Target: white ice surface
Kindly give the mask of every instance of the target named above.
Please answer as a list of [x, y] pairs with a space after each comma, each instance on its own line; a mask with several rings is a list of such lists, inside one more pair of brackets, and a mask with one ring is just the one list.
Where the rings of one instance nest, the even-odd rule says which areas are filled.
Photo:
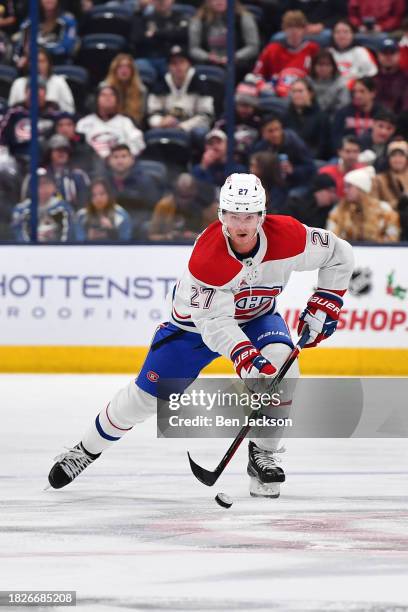
[[[385, 612], [408, 610], [408, 453], [406, 440], [288, 440], [282, 462], [288, 477], [279, 500], [249, 498], [245, 442], [215, 487], [207, 488], [193, 478], [186, 458], [187, 448], [201, 465], [213, 469], [229, 445], [227, 440], [157, 440], [154, 419], [137, 427], [105, 454], [69, 487], [60, 491], [42, 491], [54, 456], [80, 439], [82, 432], [117, 388], [129, 380], [129, 376], [43, 376], [16, 375], [0, 377], [2, 392], [0, 442], [0, 590], [76, 589], [80, 611], [131, 610], [163, 611], [234, 610]], [[221, 490], [234, 498], [232, 509], [220, 509], [213, 498]]]

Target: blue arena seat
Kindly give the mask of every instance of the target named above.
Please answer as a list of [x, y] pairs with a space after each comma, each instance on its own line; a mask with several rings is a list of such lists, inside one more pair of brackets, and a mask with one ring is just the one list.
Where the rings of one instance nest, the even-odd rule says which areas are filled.
[[127, 50], [127, 46], [126, 39], [122, 36], [115, 34], [89, 34], [82, 38], [80, 49], [75, 62], [87, 69], [88, 69], [92, 86], [98, 84], [106, 75], [110, 64], [114, 57], [119, 53]]
[[89, 74], [87, 69], [81, 66], [71, 65], [59, 65], [54, 66], [53, 73], [64, 76], [73, 94], [76, 110], [80, 113], [85, 112], [85, 104], [88, 93]]
[[105, 33], [121, 35], [127, 38], [130, 33], [132, 12], [129, 7], [117, 5], [113, 6], [109, 4], [105, 4], [94, 7], [87, 13], [84, 25], [82, 29], [82, 34], [86, 35], [88, 34]]
[[13, 82], [18, 76], [17, 69], [13, 67], [0, 64], [0, 97], [7, 99], [8, 98], [10, 89]]

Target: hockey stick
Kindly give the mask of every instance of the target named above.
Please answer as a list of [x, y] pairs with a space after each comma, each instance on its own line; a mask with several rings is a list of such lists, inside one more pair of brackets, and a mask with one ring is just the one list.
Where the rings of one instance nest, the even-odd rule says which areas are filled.
[[[207, 470], [196, 463], [187, 452], [192, 472], [199, 481], [208, 486], [213, 486], [232, 458], [251, 428], [251, 424], [246, 424], [241, 429], [237, 435], [214, 471]], [[309, 337], [308, 327], [305, 326], [303, 333], [298, 342], [285, 361], [273, 381], [272, 390], [280, 383], [298, 356], [301, 350], [307, 342]], [[257, 417], [259, 413], [258, 409], [252, 411], [248, 418], [248, 422]]]

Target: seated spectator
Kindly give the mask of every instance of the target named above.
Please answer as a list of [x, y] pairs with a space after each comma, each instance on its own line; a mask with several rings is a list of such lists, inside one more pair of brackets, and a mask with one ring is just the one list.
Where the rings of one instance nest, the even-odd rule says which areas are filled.
[[374, 76], [377, 72], [377, 65], [372, 55], [365, 47], [354, 44], [354, 35], [353, 28], [347, 20], [339, 20], [333, 29], [333, 43], [330, 50], [332, 53], [338, 67], [340, 73], [351, 86], [355, 79], [370, 76]]
[[261, 181], [265, 189], [266, 195], [266, 208], [268, 213], [282, 213], [285, 209], [286, 202], [288, 194], [288, 189], [285, 183], [284, 177], [282, 174], [278, 156], [270, 151], [261, 151], [251, 155], [249, 165], [249, 169], [251, 173], [256, 175]]
[[335, 181], [337, 198], [339, 199], [344, 197], [344, 176], [351, 171], [366, 166], [358, 161], [361, 150], [359, 142], [354, 136], [347, 136], [342, 139], [341, 147], [337, 151], [338, 159], [336, 163], [332, 163], [322, 166], [319, 170], [319, 174], [323, 174], [328, 175]]
[[149, 209], [149, 214], [154, 205], [160, 198], [162, 194], [154, 179], [141, 170], [135, 158], [132, 154], [128, 145], [119, 143], [113, 147], [107, 161], [107, 167], [105, 171], [105, 177], [115, 200], [129, 211], [129, 213], [142, 209]]
[[282, 21], [282, 28], [286, 39], [282, 42], [273, 42], [268, 44], [261, 53], [255, 66], [254, 73], [260, 76], [266, 81], [272, 81], [275, 87], [275, 91], [278, 96], [287, 96], [290, 86], [296, 78], [305, 77], [309, 72], [313, 56], [319, 52], [319, 45], [315, 42], [305, 40], [307, 21], [302, 11], [287, 11], [284, 15]]
[[186, 173], [181, 173], [177, 179], [175, 184], [173, 193], [165, 196], [156, 204], [149, 226], [148, 238], [152, 241], [166, 241], [195, 240], [199, 234], [205, 229], [206, 225], [203, 206], [200, 204], [199, 195], [199, 185], [192, 176]]
[[[25, 100], [23, 104], [10, 108], [4, 117], [0, 125], [0, 144], [7, 146], [10, 154], [16, 158], [20, 165], [21, 169], [24, 173], [30, 157], [31, 129], [30, 111], [31, 99], [30, 83], [27, 80]], [[58, 113], [58, 108], [55, 103], [46, 101], [46, 84], [40, 77], [38, 80], [38, 110], [39, 114], [38, 129], [38, 140], [41, 148], [44, 148], [45, 143], [52, 133]]]
[[[227, 0], [205, 0], [197, 12], [196, 16], [191, 19], [189, 26], [189, 41], [191, 58], [196, 63], [205, 63], [225, 67], [227, 63]], [[253, 15], [237, 0], [234, 2], [236, 18], [235, 61], [238, 80], [251, 70], [258, 54], [260, 45], [258, 28]]]
[[88, 143], [95, 151], [103, 159], [109, 156], [111, 150], [114, 145], [122, 142], [127, 144], [134, 155], [140, 154], [145, 147], [142, 131], [137, 128], [129, 117], [119, 113], [119, 95], [115, 88], [109, 85], [101, 84], [99, 87], [96, 102], [96, 112], [88, 115], [80, 119], [77, 124], [76, 129], [78, 133], [83, 133]]
[[400, 234], [400, 228], [398, 215], [388, 203], [379, 200], [370, 195], [374, 173], [373, 167], [369, 166], [348, 173], [345, 177], [345, 197], [330, 212], [326, 228], [332, 231], [338, 236], [349, 241], [367, 241], [380, 243], [398, 242]]
[[312, 227], [325, 228], [329, 214], [337, 202], [338, 198], [336, 192], [336, 184], [332, 177], [327, 174], [318, 174], [314, 179], [307, 193], [303, 197], [296, 196], [292, 196], [288, 199], [285, 210], [285, 213], [294, 217], [303, 223]]
[[315, 93], [316, 100], [322, 110], [328, 113], [331, 118], [337, 110], [350, 103], [350, 93], [346, 86], [346, 81], [344, 77], [340, 75], [337, 65], [331, 52], [327, 49], [322, 49], [313, 58], [310, 73], [310, 77]]
[[261, 140], [255, 144], [253, 152], [264, 151], [270, 151], [278, 155], [280, 163], [280, 169], [285, 182], [285, 186], [289, 189], [300, 188], [304, 189], [311, 180], [315, 172], [315, 166], [311, 153], [302, 139], [292, 130], [283, 128], [282, 118], [275, 116], [269, 116], [265, 118], [261, 131]]
[[90, 199], [87, 207], [79, 210], [76, 216], [76, 239], [81, 242], [88, 241], [128, 241], [131, 237], [131, 224], [129, 216], [125, 209], [116, 203], [107, 183], [104, 179], [93, 179], [91, 186], [91, 190]]
[[[74, 239], [73, 226], [73, 212], [71, 206], [56, 195], [57, 190], [55, 182], [52, 176], [48, 174], [43, 168], [38, 168], [38, 223], [37, 236], [39, 242], [66, 242]], [[13, 210], [12, 217], [11, 228], [14, 238], [17, 242], [24, 243], [30, 242], [31, 238], [31, 199], [27, 198], [22, 202], [16, 205]]]
[[398, 209], [400, 222], [401, 231], [400, 238], [401, 241], [408, 241], [408, 196], [405, 195], [400, 198]]
[[62, 135], [56, 134], [50, 138], [48, 145], [48, 150], [45, 161], [47, 173], [53, 177], [58, 191], [64, 201], [68, 202], [74, 209], [84, 206], [88, 198], [90, 179], [83, 169], [73, 166], [71, 159], [71, 149], [69, 140]]
[[378, 199], [387, 201], [394, 210], [398, 210], [400, 199], [408, 196], [408, 145], [407, 141], [397, 140], [390, 143], [387, 148], [388, 168], [374, 177], [371, 194]]
[[[54, 58], [55, 62], [59, 63], [63, 63], [73, 55], [77, 42], [77, 25], [74, 16], [70, 13], [63, 11], [61, 0], [40, 0], [39, 5], [40, 14], [39, 19], [38, 44], [45, 48]], [[26, 19], [21, 25], [15, 50], [15, 61], [20, 70], [25, 66], [28, 60], [28, 48], [31, 23], [30, 19]]]
[[179, 128], [189, 132], [193, 130], [207, 132], [213, 119], [214, 111], [214, 102], [212, 97], [204, 95], [202, 83], [197, 76], [195, 69], [185, 51], [180, 46], [175, 46], [170, 50], [168, 71], [163, 79], [159, 80], [153, 88], [148, 97], [148, 123], [151, 128]]
[[118, 112], [129, 117], [140, 127], [142, 124], [145, 112], [146, 102], [146, 88], [141, 79], [137, 68], [131, 55], [124, 53], [120, 53], [112, 60], [105, 82], [108, 85], [113, 86], [118, 93], [119, 101]]
[[[46, 101], [55, 103], [63, 111], [71, 113], [75, 112], [75, 108], [74, 99], [70, 88], [63, 76], [53, 74], [52, 69], [52, 62], [48, 52], [43, 49], [39, 49], [38, 54], [38, 74], [46, 82]], [[27, 81], [27, 77], [20, 77], [13, 82], [10, 90], [8, 102], [9, 106], [13, 106], [24, 102]]]
[[384, 0], [380, 2], [379, 0], [348, 0], [348, 14], [350, 22], [353, 26], [361, 32], [373, 33], [384, 32], [389, 32], [400, 29], [403, 16], [405, 15], [405, 0]]
[[[255, 83], [245, 81], [237, 85], [235, 92], [235, 129], [234, 133], [235, 149], [235, 161], [247, 166], [249, 154], [254, 144], [258, 140], [262, 121], [262, 116], [258, 109], [259, 103], [258, 91]], [[226, 130], [227, 121], [225, 116], [215, 123], [216, 129]]]
[[205, 149], [201, 159], [200, 163], [192, 167], [192, 175], [199, 181], [221, 187], [225, 181], [228, 175], [234, 173], [245, 172], [246, 168], [242, 164], [234, 163], [231, 167], [227, 167], [227, 137], [225, 133], [218, 129], [213, 129], [205, 136]]
[[396, 131], [396, 117], [392, 112], [385, 109], [381, 109], [374, 114], [372, 130], [363, 134], [358, 140], [363, 151], [368, 150], [373, 151], [375, 155], [374, 166], [377, 171], [383, 170], [387, 163], [386, 152], [387, 146]]
[[352, 90], [352, 102], [338, 111], [334, 118], [332, 129], [333, 148], [337, 149], [343, 137], [350, 134], [360, 137], [371, 132], [373, 125], [374, 117], [381, 107], [376, 100], [376, 92], [374, 80], [370, 77], [364, 77], [356, 80]]
[[[147, 10], [136, 12], [133, 19], [130, 41], [134, 57], [146, 58], [149, 62], [158, 72], [160, 77], [165, 74], [167, 67], [167, 58], [171, 49], [174, 45], [185, 46], [188, 40], [188, 19], [181, 8], [174, 7], [174, 0], [151, 0]], [[147, 3], [141, 3], [142, 10], [146, 7]]]
[[81, 168], [88, 176], [92, 177], [101, 173], [104, 167], [102, 159], [98, 156], [94, 150], [85, 140], [85, 136], [76, 132], [76, 123], [73, 115], [68, 113], [61, 113], [57, 115], [55, 123], [55, 133], [61, 135], [68, 139], [70, 146], [70, 159], [71, 163], [74, 167]]
[[378, 73], [374, 78], [375, 82], [378, 102], [396, 114], [408, 110], [408, 72], [403, 71], [400, 67], [400, 55], [398, 43], [389, 37], [381, 43], [378, 53], [378, 62], [379, 66]]
[[309, 79], [295, 79], [290, 89], [290, 103], [287, 111], [283, 116], [283, 121], [285, 126], [293, 130], [307, 145], [315, 159], [326, 159], [329, 155], [329, 147], [330, 143], [329, 134], [329, 124], [327, 115], [321, 111], [315, 97], [315, 93]]

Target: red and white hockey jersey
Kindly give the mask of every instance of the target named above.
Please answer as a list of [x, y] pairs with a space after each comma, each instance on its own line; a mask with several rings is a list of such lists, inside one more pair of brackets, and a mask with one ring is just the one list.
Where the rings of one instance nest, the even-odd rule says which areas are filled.
[[235, 256], [223, 231], [221, 223], [217, 221], [210, 225], [198, 238], [189, 261], [188, 268], [173, 290], [171, 321], [180, 328], [201, 334], [204, 342], [212, 350], [229, 357], [232, 348], [240, 342], [248, 340], [239, 325], [265, 314], [276, 310], [276, 298], [284, 289], [293, 271], [319, 270], [318, 286], [327, 290], [342, 291], [347, 289], [353, 266], [352, 246], [329, 231], [305, 226], [292, 217], [277, 215], [267, 215], [261, 228], [259, 249], [253, 258], [248, 258], [241, 261]]

